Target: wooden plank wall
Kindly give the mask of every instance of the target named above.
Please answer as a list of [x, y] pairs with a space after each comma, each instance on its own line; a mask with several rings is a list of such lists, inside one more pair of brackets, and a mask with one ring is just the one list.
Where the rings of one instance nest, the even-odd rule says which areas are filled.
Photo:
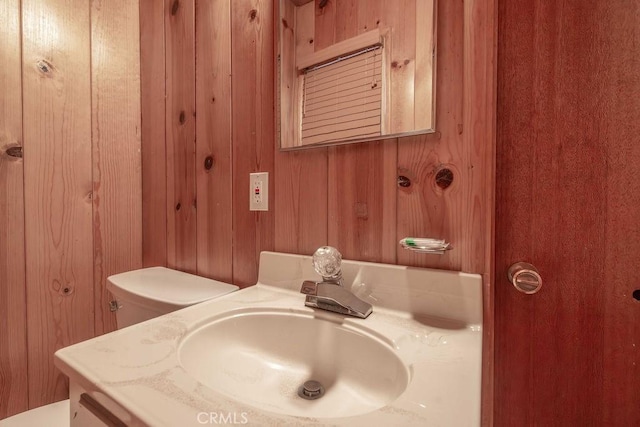
[[[0, 296], [9, 309], [0, 311], [3, 320], [0, 354], [1, 384], [0, 418], [68, 397], [67, 380], [53, 367], [53, 354], [57, 349], [114, 329], [114, 314], [108, 310], [109, 295], [105, 291], [106, 277], [115, 273], [140, 267], [142, 254], [141, 237], [141, 167], [140, 142], [139, 25], [137, 4], [128, 0], [102, 1], [23, 0], [3, 3], [1, 56], [3, 64], [0, 81], [3, 87], [1, 136], [0, 177], [7, 176], [0, 185], [0, 235]], [[5, 152], [10, 145], [24, 145], [23, 161], [10, 159]]]
[[[192, 83], [179, 83], [196, 94], [195, 170], [198, 178], [184, 183], [193, 187], [187, 191], [197, 195], [197, 225], [194, 233], [190, 223], [168, 220], [192, 239], [185, 247], [199, 274], [246, 286], [256, 282], [258, 254], [262, 249], [306, 254], [327, 243], [337, 246], [346, 258], [487, 273], [487, 242], [491, 240], [490, 222], [492, 203], [490, 141], [472, 130], [480, 118], [486, 119], [478, 108], [463, 108], [475, 94], [466, 81], [493, 78], [486, 71], [476, 78], [471, 71], [476, 61], [473, 53], [463, 54], [472, 41], [464, 25], [472, 25], [476, 1], [438, 3], [437, 134], [297, 152], [279, 152], [274, 139], [274, 57], [273, 41], [276, 25], [272, 2], [252, 0], [221, 0], [205, 5], [198, 2], [192, 27], [180, 26], [185, 31], [176, 31], [172, 26], [181, 25], [169, 19], [173, 8], [189, 10], [194, 0], [165, 4], [164, 18], [157, 13], [145, 16], [142, 27], [143, 105], [151, 105], [151, 97], [157, 100], [162, 78], [167, 77], [167, 110], [171, 99], [172, 75], [169, 42], [165, 51], [165, 76], [156, 73], [162, 68], [160, 42], [164, 34], [172, 34], [172, 42], [183, 45], [182, 52], [191, 52], [196, 45], [195, 72], [179, 77]], [[317, 50], [386, 22], [387, 17], [357, 0], [330, 1], [322, 11], [316, 3], [314, 44]], [[177, 204], [183, 202], [174, 194], [175, 182], [185, 177], [174, 173], [192, 164], [192, 158], [167, 157], [166, 184], [161, 176], [144, 183], [144, 224], [161, 223], [164, 217], [171, 218]], [[143, 144], [151, 146], [149, 157], [143, 152], [143, 161], [150, 169], [160, 157], [152, 153], [172, 152], [172, 136], [180, 125], [177, 110], [167, 115], [164, 140], [157, 129], [144, 128]], [[405, 236], [441, 237], [451, 241], [455, 249], [444, 256], [417, 255], [400, 249], [396, 241]], [[249, 172], [270, 171], [270, 212], [249, 212], [248, 187]], [[166, 236], [145, 225], [145, 265], [160, 264], [183, 268], [176, 258], [184, 259], [186, 253], [159, 259], [157, 246], [173, 247], [171, 230]], [[446, 167], [454, 174], [451, 186], [444, 190], [435, 183], [436, 173]], [[143, 110], [143, 123], [163, 123], [160, 108]], [[411, 187], [401, 188], [396, 185], [398, 174], [411, 178]], [[417, 61], [413, 50], [396, 59], [403, 64]], [[168, 197], [164, 212], [148, 201]], [[151, 9], [155, 2], [143, 1], [143, 6]], [[213, 161], [211, 169], [205, 170], [209, 156]], [[335, 13], [336, 6], [350, 13]], [[154, 71], [153, 79], [145, 70]], [[184, 57], [190, 65], [193, 59]]]
[[[167, 265], [167, 193], [166, 189], [167, 171], [165, 135], [166, 82], [165, 77], [165, 45], [164, 18], [166, 2], [154, 0], [140, 0], [140, 57], [141, 103], [142, 164], [142, 225], [144, 262], [145, 266]], [[161, 186], [163, 191], [156, 191]]]
[[[140, 143], [140, 68], [138, 4], [128, 0], [92, 1], [91, 17], [92, 53], [92, 128], [93, 182], [94, 270], [94, 284], [105, 284], [108, 275], [137, 268], [142, 264], [141, 199], [142, 187]], [[115, 317], [109, 309], [110, 296], [103, 286], [95, 288], [95, 321], [96, 335], [116, 329]]]
[[231, 249], [233, 242], [233, 219], [228, 213], [233, 201], [233, 172], [231, 139], [232, 131], [231, 84], [231, 38], [230, 3], [226, 1], [198, 1], [196, 5], [196, 80], [198, 87], [196, 94], [196, 110], [198, 114], [196, 121], [196, 175], [198, 207], [197, 224], [197, 259], [198, 273], [207, 276], [214, 275], [221, 280], [229, 282], [233, 280], [233, 258]]
[[[143, 131], [144, 165], [166, 169], [166, 175], [145, 173], [143, 181], [144, 243], [144, 265], [165, 265], [245, 286], [256, 283], [259, 251], [274, 249], [275, 212], [249, 212], [248, 207], [249, 172], [270, 171], [270, 205], [275, 206], [274, 164], [275, 160], [274, 119], [274, 40], [273, 3], [266, 1], [237, 1], [221, 0], [208, 2], [182, 1], [167, 1], [161, 14], [154, 0], [142, 0], [141, 4], [142, 112]], [[150, 100], [161, 90], [167, 97], [163, 110]], [[161, 229], [148, 224], [167, 224], [166, 241]], [[166, 212], [157, 208], [160, 200], [166, 200]], [[164, 133], [158, 131], [158, 124], [164, 125]], [[157, 69], [165, 69], [164, 75], [157, 73]], [[162, 166], [162, 152], [167, 153]], [[192, 125], [195, 132], [184, 129]]]
[[0, 379], [0, 418], [28, 409], [26, 319], [27, 312], [26, 305], [24, 231], [24, 209], [23, 164], [21, 159], [7, 155], [6, 148], [22, 146], [21, 48], [20, 27], [20, 0], [10, 0], [0, 3], [0, 57], [0, 118]]
[[[196, 106], [196, 178], [188, 192], [197, 194], [197, 227], [188, 251], [196, 244], [197, 273], [245, 286], [256, 282], [258, 255], [262, 249], [306, 254], [327, 243], [337, 246], [346, 258], [485, 273], [489, 271], [487, 249], [491, 241], [492, 193], [491, 132], [481, 133], [486, 120], [493, 120], [492, 91], [484, 86], [493, 82], [491, 40], [476, 54], [467, 50], [487, 41], [474, 42], [473, 23], [484, 17], [476, 2], [438, 2], [437, 134], [297, 152], [279, 152], [274, 137], [274, 36], [281, 22], [274, 17], [273, 1], [219, 0], [205, 6], [197, 2], [195, 25], [181, 33], [170, 27], [178, 24], [155, 14], [156, 23], [143, 25], [142, 43], [143, 77], [145, 82], [146, 57], [156, 60], [154, 70], [161, 67], [160, 39], [169, 34], [196, 41], [195, 73], [180, 76], [195, 82]], [[393, 13], [381, 13], [372, 2], [360, 0], [330, 1], [321, 11], [316, 1], [314, 49], [320, 49], [380, 25], [407, 20], [402, 7], [393, 7]], [[163, 212], [154, 213], [150, 199], [168, 197], [168, 207], [181, 202], [172, 193], [176, 181], [185, 178], [171, 173], [186, 166], [172, 164], [186, 159], [167, 158], [168, 176], [144, 183], [145, 219], [162, 222]], [[396, 241], [405, 236], [441, 237], [450, 241], [456, 249], [442, 256], [417, 255], [400, 249]], [[270, 212], [248, 211], [248, 186], [249, 172], [270, 171]], [[180, 124], [167, 116], [164, 140], [149, 129], [144, 129], [143, 144], [153, 144], [152, 152], [172, 151], [171, 138]], [[145, 246], [144, 264], [163, 264], [180, 268], [172, 257], [157, 258], [162, 249]], [[393, 59], [413, 70], [418, 60], [413, 48]], [[443, 169], [450, 169], [454, 180], [446, 190], [436, 184], [436, 174]], [[162, 123], [161, 112], [143, 111], [143, 123]], [[166, 48], [167, 97], [172, 84], [170, 51]], [[160, 242], [163, 237], [145, 227], [145, 240]], [[191, 8], [194, 0], [172, 2], [179, 10]], [[409, 177], [412, 186], [397, 187], [398, 175]], [[161, 76], [157, 76], [147, 86], [161, 88]], [[213, 157], [213, 169], [205, 171], [208, 157]], [[492, 22], [483, 21], [491, 35]], [[143, 91], [143, 106], [150, 103]], [[171, 15], [171, 8], [165, 7], [165, 16]], [[230, 30], [230, 39], [220, 35]], [[471, 101], [479, 104], [464, 108]], [[151, 8], [153, 1], [142, 2]]]
[[167, 254], [169, 264], [184, 271], [196, 272], [196, 235], [197, 215], [196, 211], [195, 116], [195, 6], [193, 1], [165, 0], [165, 12], [166, 82], [165, 132], [166, 140], [167, 172]]
[[[27, 303], [35, 309], [28, 310], [27, 323], [30, 407], [48, 403], [50, 395], [60, 400], [67, 394], [65, 377], [52, 374], [54, 370], [52, 356], [55, 350], [73, 342], [90, 338], [94, 335], [93, 284], [92, 192], [90, 9], [81, 5], [82, 1], [55, 3], [54, 13], [36, 0], [23, 0], [23, 101], [25, 176], [25, 237], [27, 258]], [[72, 39], [75, 43], [61, 43], [61, 37]]]

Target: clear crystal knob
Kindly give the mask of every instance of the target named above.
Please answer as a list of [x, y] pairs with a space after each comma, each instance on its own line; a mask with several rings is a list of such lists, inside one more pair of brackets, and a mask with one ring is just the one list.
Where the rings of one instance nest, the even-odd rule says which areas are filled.
[[341, 269], [342, 255], [336, 248], [328, 246], [323, 246], [316, 250], [312, 260], [315, 271], [324, 278], [337, 278], [341, 277]]

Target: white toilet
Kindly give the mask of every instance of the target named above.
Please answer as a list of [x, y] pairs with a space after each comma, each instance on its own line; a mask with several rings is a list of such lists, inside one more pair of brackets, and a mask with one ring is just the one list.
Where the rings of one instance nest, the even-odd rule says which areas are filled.
[[[107, 289], [117, 298], [112, 304], [112, 308], [117, 310], [116, 319], [118, 330], [122, 328], [235, 291], [237, 286], [161, 267], [152, 267], [109, 276], [107, 280]], [[0, 421], [0, 427], [31, 427], [38, 426], [59, 427], [68, 427], [70, 423], [69, 399], [33, 409], [13, 416]]]

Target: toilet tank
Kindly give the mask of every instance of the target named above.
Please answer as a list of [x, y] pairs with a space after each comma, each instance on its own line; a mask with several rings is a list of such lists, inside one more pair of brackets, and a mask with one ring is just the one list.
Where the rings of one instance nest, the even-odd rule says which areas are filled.
[[152, 267], [122, 273], [110, 276], [107, 280], [107, 290], [113, 294], [117, 303], [116, 319], [118, 329], [131, 325], [235, 291], [238, 287], [233, 285], [162, 267]]

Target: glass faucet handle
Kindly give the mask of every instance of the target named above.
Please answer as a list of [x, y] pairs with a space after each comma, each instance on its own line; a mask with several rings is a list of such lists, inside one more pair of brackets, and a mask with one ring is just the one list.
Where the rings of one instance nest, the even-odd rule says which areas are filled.
[[317, 249], [313, 256], [312, 260], [315, 271], [324, 278], [331, 277], [335, 277], [341, 275], [341, 269], [342, 255], [336, 248], [328, 246], [324, 246]]

